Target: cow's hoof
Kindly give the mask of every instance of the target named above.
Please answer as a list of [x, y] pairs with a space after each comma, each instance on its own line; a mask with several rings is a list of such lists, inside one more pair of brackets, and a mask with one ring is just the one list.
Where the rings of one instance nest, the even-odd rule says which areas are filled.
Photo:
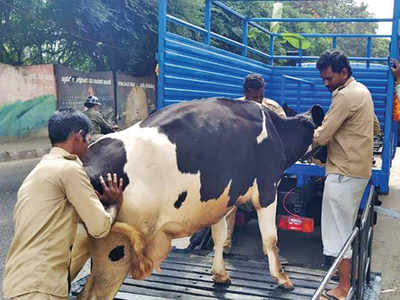
[[222, 282], [218, 282], [214, 281], [214, 285], [220, 287], [226, 287], [231, 285], [231, 279], [226, 280], [228, 281]]
[[218, 285], [222, 285], [227, 286], [231, 284], [231, 280], [229, 276], [222, 276], [214, 275], [213, 274], [212, 279], [214, 282], [214, 284]]
[[292, 282], [290, 280], [288, 281], [278, 285], [279, 288], [287, 291], [291, 291], [294, 290], [294, 286]]

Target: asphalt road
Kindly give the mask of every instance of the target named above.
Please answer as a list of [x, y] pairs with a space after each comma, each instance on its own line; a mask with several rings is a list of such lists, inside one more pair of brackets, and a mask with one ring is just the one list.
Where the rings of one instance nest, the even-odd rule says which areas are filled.
[[13, 161], [0, 163], [0, 250], [0, 281], [1, 285], [0, 292], [0, 299], [2, 299], [2, 283], [5, 259], [13, 233], [13, 210], [16, 200], [17, 191], [23, 180], [39, 161], [39, 159], [26, 159], [28, 160]]

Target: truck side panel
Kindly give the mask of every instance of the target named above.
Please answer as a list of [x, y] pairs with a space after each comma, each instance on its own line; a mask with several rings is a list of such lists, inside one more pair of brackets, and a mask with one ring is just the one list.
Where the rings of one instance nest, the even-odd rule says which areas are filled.
[[167, 105], [197, 98], [216, 97], [221, 97], [236, 98], [243, 95], [242, 86], [243, 78], [250, 73], [259, 73], [263, 75], [266, 81], [270, 80], [272, 72], [271, 68], [267, 65], [257, 61], [182, 37], [172, 33], [166, 33], [165, 46], [164, 61], [159, 63], [164, 63], [163, 94], [163, 98], [159, 100], [162, 104], [160, 108]]
[[[267, 83], [267, 96], [277, 100], [281, 103], [286, 103], [291, 107], [297, 111], [302, 112], [308, 109], [312, 104], [318, 104], [322, 106], [326, 112], [329, 107], [331, 95], [320, 78], [319, 71], [314, 67], [274, 67], [273, 74], [270, 78], [271, 81]], [[375, 112], [380, 122], [383, 130], [385, 113], [385, 108], [389, 71], [388, 67], [382, 65], [382, 68], [353, 68], [353, 76], [360, 82], [367, 86], [371, 93], [374, 101]], [[282, 76], [287, 75], [305, 80], [314, 84], [312, 85], [289, 79]]]

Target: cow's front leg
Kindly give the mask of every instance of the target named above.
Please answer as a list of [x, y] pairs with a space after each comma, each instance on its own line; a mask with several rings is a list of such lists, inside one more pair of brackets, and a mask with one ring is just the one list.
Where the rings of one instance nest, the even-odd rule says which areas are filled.
[[153, 268], [159, 272], [161, 272], [160, 264], [168, 255], [171, 249], [171, 243], [172, 239], [180, 238], [189, 236], [189, 233], [183, 224], [175, 222], [168, 222], [163, 225], [149, 240], [145, 252], [145, 256], [151, 260], [153, 264]]
[[277, 201], [275, 195], [275, 201], [266, 208], [261, 207], [257, 209], [257, 213], [259, 226], [262, 238], [263, 250], [264, 254], [268, 256], [269, 265], [269, 269], [272, 277], [277, 280], [279, 285], [290, 290], [294, 289], [293, 284], [284, 271], [278, 258], [277, 235], [275, 220], [276, 216], [276, 207]]
[[224, 243], [226, 239], [227, 233], [227, 226], [226, 221], [224, 216], [219, 222], [211, 226], [212, 236], [214, 243], [214, 256], [212, 268], [212, 274], [213, 274], [212, 278], [214, 282], [221, 283], [230, 284], [231, 280], [225, 268], [223, 257], [223, 249]]
[[104, 238], [98, 239], [90, 238], [90, 252], [92, 256], [92, 271], [88, 281], [83, 292], [79, 295], [78, 299], [96, 300], [113, 299], [124, 279], [131, 270], [132, 261], [131, 246], [129, 239], [125, 235], [118, 233], [111, 233]]

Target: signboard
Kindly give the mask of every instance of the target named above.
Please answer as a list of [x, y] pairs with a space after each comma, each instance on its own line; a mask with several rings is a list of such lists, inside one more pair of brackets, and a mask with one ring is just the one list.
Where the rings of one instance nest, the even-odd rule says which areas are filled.
[[117, 117], [119, 128], [125, 128], [130, 126], [145, 118], [156, 109], [156, 102], [155, 81], [155, 77], [135, 77], [120, 73], [116, 73], [116, 83], [117, 89], [116, 93], [117, 103]]
[[93, 95], [99, 98], [102, 105], [100, 109], [104, 117], [110, 121], [115, 119], [114, 83], [113, 82], [113, 72], [109, 71], [103, 72], [83, 73], [57, 64], [55, 67], [56, 80], [57, 84], [58, 108], [60, 109], [69, 107], [77, 109], [81, 111], [85, 109], [84, 102], [89, 95]]

